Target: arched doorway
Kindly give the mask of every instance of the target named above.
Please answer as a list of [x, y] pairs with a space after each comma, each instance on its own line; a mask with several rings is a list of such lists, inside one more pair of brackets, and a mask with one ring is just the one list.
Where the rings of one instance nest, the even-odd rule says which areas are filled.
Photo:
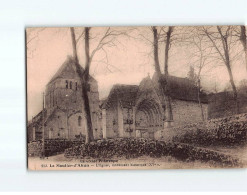
[[136, 125], [136, 137], [150, 138], [153, 139], [154, 137], [155, 132], [162, 129], [163, 127], [163, 115], [160, 107], [157, 101], [153, 99], [143, 99], [136, 107], [135, 121]]

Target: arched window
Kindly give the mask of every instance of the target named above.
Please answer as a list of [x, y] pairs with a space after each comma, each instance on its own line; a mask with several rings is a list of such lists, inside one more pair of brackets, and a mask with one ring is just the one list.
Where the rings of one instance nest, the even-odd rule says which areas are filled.
[[70, 89], [72, 89], [72, 81], [70, 81]]
[[78, 118], [78, 126], [81, 126], [82, 117], [80, 115]]
[[68, 88], [68, 80], [66, 80], [66, 88]]

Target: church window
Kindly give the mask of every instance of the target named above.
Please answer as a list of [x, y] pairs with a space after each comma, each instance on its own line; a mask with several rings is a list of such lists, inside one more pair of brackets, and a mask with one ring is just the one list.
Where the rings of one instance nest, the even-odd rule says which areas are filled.
[[76, 81], [75, 85], [76, 83], [75, 87], [76, 85], [76, 92], [77, 90], [77, 86], [78, 88], [77, 83]]
[[99, 118], [100, 119], [102, 119], [102, 113], [100, 113]]
[[68, 80], [66, 80], [66, 88], [68, 88]]
[[70, 89], [72, 89], [72, 81], [70, 81]]
[[116, 121], [117, 120], [113, 119], [113, 125], [116, 125]]
[[78, 118], [78, 126], [81, 126], [82, 117], [80, 115]]

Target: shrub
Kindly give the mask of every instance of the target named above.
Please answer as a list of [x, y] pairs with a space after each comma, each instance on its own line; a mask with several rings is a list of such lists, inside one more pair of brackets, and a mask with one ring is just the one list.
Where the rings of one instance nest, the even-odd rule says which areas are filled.
[[240, 115], [228, 117], [216, 120], [212, 120], [208, 121], [206, 125], [195, 125], [194, 124], [193, 129], [186, 129], [187, 127], [185, 129], [181, 129], [182, 132], [185, 131], [185, 133], [174, 136], [173, 141], [204, 146], [217, 145], [227, 146], [232, 145], [238, 145], [246, 143], [247, 139], [246, 140], [247, 130], [247, 122], [246, 118], [247, 114], [243, 114], [245, 115]]
[[[44, 143], [44, 155], [48, 157], [49, 156], [57, 154], [62, 153], [66, 150], [65, 149], [72, 147], [73, 146], [80, 145], [84, 142], [78, 140], [74, 140], [56, 139], [46, 139]], [[43, 148], [43, 144], [41, 140], [33, 142], [32, 142], [28, 144], [28, 155], [31, 156], [41, 156]]]
[[142, 156], [148, 156], [156, 158], [163, 156], [170, 156], [174, 157], [179, 160], [184, 161], [192, 161], [199, 160], [203, 162], [210, 162], [218, 166], [229, 167], [233, 167], [241, 165], [241, 162], [237, 159], [235, 159], [230, 156], [222, 154], [209, 150], [200, 148], [185, 144], [177, 143], [166, 143], [163, 141], [156, 141], [140, 138], [120, 138], [116, 139], [106, 139], [93, 142], [86, 144], [85, 143], [79, 146], [74, 146], [70, 148], [65, 150], [65, 157], [72, 158], [83, 158], [87, 157], [100, 159], [117, 157], [115, 158], [136, 158]]

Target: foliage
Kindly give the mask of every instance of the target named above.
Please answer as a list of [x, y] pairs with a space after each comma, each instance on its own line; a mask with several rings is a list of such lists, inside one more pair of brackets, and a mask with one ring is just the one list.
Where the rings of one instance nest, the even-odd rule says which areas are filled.
[[193, 66], [190, 66], [190, 69], [188, 73], [187, 74], [188, 79], [192, 81], [196, 86], [197, 83], [197, 76], [195, 72], [195, 70]]
[[247, 129], [247, 122], [246, 118], [247, 114], [242, 114], [244, 115], [239, 115], [227, 117], [216, 120], [212, 120], [208, 121], [208, 124], [204, 126], [200, 124], [195, 124], [194, 126], [194, 130], [187, 131], [184, 134], [175, 136], [173, 139], [173, 141], [203, 146], [220, 145], [224, 146], [235, 145], [245, 144], [247, 140], [246, 141]]
[[28, 156], [40, 156], [42, 151], [42, 145], [43, 145], [41, 141], [36, 141], [28, 143]]
[[163, 141], [155, 141], [147, 139], [141, 138], [118, 138], [116, 139], [110, 139], [98, 140], [97, 142], [85, 143], [79, 146], [74, 146], [70, 148], [65, 150], [65, 157], [70, 158], [95, 158], [99, 159], [110, 158], [136, 158], [142, 156], [149, 156], [154, 158], [158, 158], [164, 156], [170, 156], [174, 157], [179, 160], [188, 162], [192, 161], [199, 160], [203, 162], [209, 162], [216, 166], [228, 167], [232, 167], [237, 166], [241, 164], [238, 159], [233, 159], [232, 157], [202, 148], [198, 148], [193, 146], [179, 143], [166, 143]]
[[[50, 140], [45, 140], [44, 154], [45, 156], [49, 156], [57, 154], [62, 153], [66, 150], [65, 149], [78, 145], [83, 144], [81, 143], [85, 141], [75, 140], [74, 140], [56, 139], [48, 139]], [[42, 141], [36, 141], [28, 144], [28, 156], [41, 156], [43, 148], [43, 144]]]

